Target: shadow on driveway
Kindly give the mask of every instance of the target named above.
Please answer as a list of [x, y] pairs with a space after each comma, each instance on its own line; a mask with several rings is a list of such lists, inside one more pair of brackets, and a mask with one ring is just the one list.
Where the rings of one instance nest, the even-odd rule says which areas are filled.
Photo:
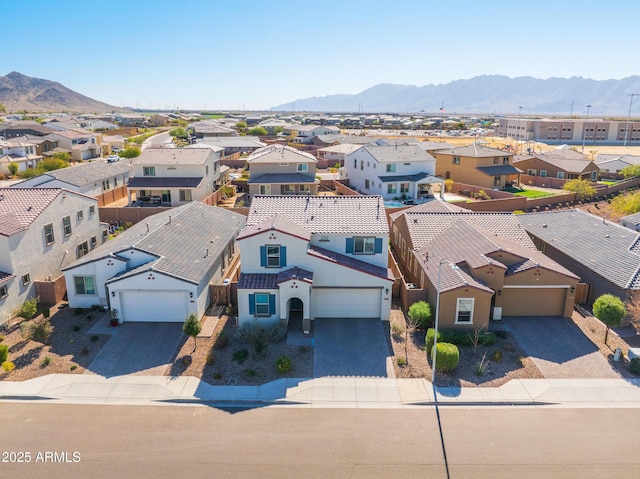
[[163, 375], [166, 367], [171, 362], [178, 348], [187, 339], [182, 330], [182, 323], [125, 323], [118, 326], [111, 338], [88, 367], [87, 372], [107, 377], [131, 374]]
[[511, 332], [520, 345], [532, 359], [546, 378], [616, 378], [620, 377], [599, 352], [597, 348], [570, 319], [559, 317], [511, 317], [502, 319], [504, 323]]
[[314, 361], [314, 377], [335, 376], [387, 377], [387, 359], [390, 355], [388, 344], [384, 333], [383, 322], [378, 319], [316, 319], [314, 322], [315, 330]]

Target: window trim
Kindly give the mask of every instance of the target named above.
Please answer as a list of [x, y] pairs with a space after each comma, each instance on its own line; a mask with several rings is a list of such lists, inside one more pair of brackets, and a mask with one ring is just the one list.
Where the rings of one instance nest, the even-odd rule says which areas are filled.
[[[266, 257], [266, 268], [281, 268], [281, 245], [265, 245]], [[277, 264], [270, 264], [270, 259], [275, 259], [273, 258], [277, 258]], [[274, 250], [277, 249], [277, 254], [273, 251], [270, 255], [270, 247]]]
[[77, 257], [78, 259], [88, 254], [89, 250], [89, 246], [88, 241], [84, 241], [80, 243], [79, 243], [76, 248], [77, 252]]
[[[353, 255], [375, 255], [375, 241], [376, 237], [372, 236], [355, 236], [353, 239]], [[367, 244], [370, 243], [371, 247], [371, 251], [367, 251]], [[357, 246], [360, 242], [361, 247], [359, 252]]]
[[96, 206], [92, 205], [90, 206], [89, 207], [89, 215], [94, 215], [95, 213], [95, 207]]
[[308, 164], [306, 163], [301, 163], [297, 164], [297, 172], [308, 172]]
[[143, 176], [156, 176], [156, 171], [155, 166], [143, 166]]
[[[270, 307], [270, 293], [255, 293], [254, 298], [254, 305], [255, 311], [254, 316], [266, 317], [271, 316]], [[260, 312], [260, 307], [264, 308], [266, 305], [266, 311]], [[259, 301], [259, 299], [264, 299], [262, 298], [266, 298], [266, 302], [264, 301]]]
[[71, 225], [70, 216], [66, 216], [62, 218], [63, 230], [65, 238], [66, 237], [68, 237], [72, 235], [72, 229]]
[[21, 280], [22, 286], [26, 286], [31, 283], [30, 274], [31, 273], [26, 273], [22, 275]]
[[[95, 275], [74, 275], [74, 291], [77, 296], [97, 296], [97, 292], [95, 279]], [[93, 283], [93, 293], [88, 293], [87, 283], [86, 278], [90, 278]], [[80, 278], [82, 281], [82, 287], [84, 288], [84, 292], [78, 292], [78, 281]]]
[[[52, 222], [47, 224], [45, 224], [43, 228], [44, 230], [45, 237], [45, 241], [47, 246], [52, 244], [55, 243], [55, 235]], [[47, 229], [51, 229], [49, 233], [47, 233]], [[50, 242], [49, 240], [49, 235], [51, 238]]]
[[78, 210], [77, 213], [77, 221], [82, 221], [84, 218], [84, 211], [82, 210]]
[[0, 299], [3, 299], [7, 297], [8, 295], [8, 288], [6, 284], [4, 285], [0, 285]]
[[179, 201], [189, 202], [193, 201], [192, 196], [192, 190], [190, 189], [180, 189], [178, 190], [179, 196]]
[[[475, 305], [475, 298], [455, 298], [457, 299], [456, 303], [455, 324], [464, 324], [466, 325], [473, 324], [473, 317]], [[466, 301], [470, 301], [470, 309], [468, 310], [469, 316], [469, 320], [460, 320], [460, 313], [468, 311], [461, 309], [461, 303]]]

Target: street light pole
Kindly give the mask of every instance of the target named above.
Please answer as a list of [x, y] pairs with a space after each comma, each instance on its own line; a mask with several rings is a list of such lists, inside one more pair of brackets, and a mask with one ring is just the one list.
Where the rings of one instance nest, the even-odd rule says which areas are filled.
[[590, 105], [586, 105], [587, 109], [587, 113], [584, 127], [583, 128], [583, 136], [582, 149], [582, 153], [584, 153], [585, 142], [586, 138], [586, 130], [589, 116], [589, 112], [592, 105], [588, 104]]
[[640, 96], [640, 94], [636, 93], [631, 93], [626, 95], [630, 96], [630, 101], [628, 113], [627, 125], [625, 133], [624, 145], [622, 146], [627, 146], [627, 141], [630, 125], [630, 117], [633, 99], [634, 96]]

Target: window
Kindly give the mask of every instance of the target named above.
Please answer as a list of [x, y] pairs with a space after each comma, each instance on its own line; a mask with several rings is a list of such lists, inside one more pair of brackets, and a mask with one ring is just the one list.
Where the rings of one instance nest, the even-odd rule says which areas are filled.
[[403, 193], [408, 193], [409, 191], [409, 183], [401, 183], [400, 186], [400, 192]]
[[23, 275], [22, 276], [22, 285], [24, 286], [28, 285], [31, 281], [30, 279], [30, 275], [31, 274], [27, 273]]
[[96, 236], [92, 236], [90, 239], [90, 243], [91, 249], [94, 249], [97, 244], [97, 238]]
[[88, 252], [88, 245], [87, 241], [84, 241], [77, 246], [77, 257], [80, 258], [87, 254]]
[[495, 176], [494, 179], [494, 186], [501, 186], [501, 177], [499, 176]]
[[458, 165], [460, 165], [460, 157], [455, 157], [454, 155], [453, 160], [453, 164]]
[[302, 163], [297, 165], [297, 171], [300, 172], [307, 172], [308, 170], [308, 166], [306, 163]]
[[540, 170], [540, 177], [546, 177], [547, 175], [547, 171], [545, 170]]
[[260, 185], [259, 190], [261, 195], [270, 195], [271, 193], [271, 186], [269, 185]]
[[143, 167], [143, 176], [156, 176], [155, 169], [155, 167]]
[[72, 230], [71, 225], [70, 216], [67, 216], [62, 219], [63, 224], [63, 228], [64, 234], [65, 236], [69, 236], [72, 234]]
[[509, 157], [504, 157], [503, 160], [503, 164], [509, 164]]
[[319, 241], [322, 242], [328, 242], [330, 241], [328, 236], [323, 236], [325, 235], [321, 236], [320, 235]]
[[52, 224], [48, 224], [44, 226], [44, 228], [45, 240], [47, 245], [53, 244], [55, 240], [54, 235], [53, 226]]
[[495, 157], [494, 156], [493, 163], [494, 164], [499, 164], [499, 158]]
[[370, 183], [368, 179], [365, 179], [365, 189], [369, 189], [370, 185]]
[[354, 159], [354, 169], [357, 169], [357, 159]]
[[192, 201], [192, 197], [191, 190], [179, 190], [179, 200], [182, 201]]
[[360, 165], [360, 169], [363, 170], [364, 164], [363, 160], [361, 160]]
[[90, 215], [94, 215], [95, 213], [95, 205], [94, 207], [93, 205], [89, 207], [89, 213]]
[[310, 185], [306, 184], [300, 184], [299, 187], [299, 191], [302, 192], [310, 192]]
[[96, 295], [95, 280], [95, 276], [74, 276], [75, 289], [76, 295]]
[[560, 179], [564, 179], [564, 172], [558, 172], [557, 174], [557, 178]]
[[6, 285], [2, 285], [1, 287], [0, 285], [0, 299], [5, 298], [7, 295], [8, 297], [8, 289]]
[[114, 184], [114, 188], [116, 188], [118, 186], [117, 177], [114, 177], [113, 180]]
[[108, 238], [108, 230], [103, 230], [102, 233], [102, 243], [106, 242]]
[[255, 316], [270, 316], [269, 299], [269, 294], [261, 293], [255, 295]]
[[77, 221], [81, 221], [83, 219], [84, 215], [83, 210], [79, 210], [78, 212], [77, 210]]
[[397, 191], [397, 185], [395, 184], [388, 184], [387, 190], [388, 194], [395, 194]]
[[535, 169], [527, 169], [527, 175], [534, 176], [536, 176], [537, 170]]
[[266, 250], [267, 260], [266, 267], [271, 268], [279, 268], [281, 264], [280, 261], [280, 245], [267, 245]]
[[110, 189], [110, 183], [108, 179], [102, 181], [102, 187], [103, 191], [106, 191]]
[[456, 313], [456, 317], [455, 324], [471, 324], [473, 315], [474, 303], [474, 298], [458, 298], [457, 301]]
[[386, 172], [395, 172], [396, 170], [396, 165], [394, 164], [387, 164], [386, 167]]
[[354, 245], [353, 254], [375, 254], [375, 237], [354, 237]]

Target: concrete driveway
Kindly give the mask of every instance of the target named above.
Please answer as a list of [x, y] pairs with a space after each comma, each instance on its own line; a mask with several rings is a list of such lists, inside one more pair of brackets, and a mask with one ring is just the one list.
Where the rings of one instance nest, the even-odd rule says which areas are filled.
[[319, 319], [314, 321], [314, 377], [335, 376], [387, 377], [387, 359], [390, 355], [389, 349], [382, 321], [374, 319]]
[[596, 378], [620, 378], [604, 357], [600, 354], [595, 346], [570, 319], [558, 317], [512, 317], [503, 319], [504, 324], [513, 335], [520, 345], [532, 359], [545, 378], [565, 379]]
[[125, 323], [114, 328], [114, 334], [89, 366], [86, 372], [108, 377], [132, 374], [149, 375], [163, 375], [167, 365], [171, 362], [176, 351], [186, 338], [182, 330], [183, 323]]

